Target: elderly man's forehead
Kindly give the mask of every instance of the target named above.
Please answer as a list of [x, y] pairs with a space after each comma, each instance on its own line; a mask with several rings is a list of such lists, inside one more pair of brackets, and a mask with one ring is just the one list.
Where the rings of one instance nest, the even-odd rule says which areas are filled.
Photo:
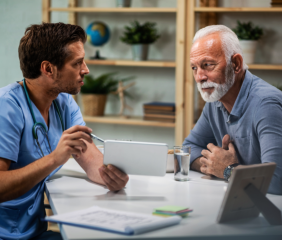
[[199, 39], [192, 45], [191, 54], [192, 56], [195, 52], [196, 53], [199, 51], [204, 51], [208, 53], [219, 55], [221, 55], [223, 52], [221, 40], [220, 35], [217, 33], [213, 34], [211, 34]]

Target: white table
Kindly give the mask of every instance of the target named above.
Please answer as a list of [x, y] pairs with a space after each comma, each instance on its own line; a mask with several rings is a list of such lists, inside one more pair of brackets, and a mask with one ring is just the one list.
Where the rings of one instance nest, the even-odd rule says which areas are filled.
[[[169, 205], [173, 205], [186, 206], [195, 210], [178, 225], [135, 236], [127, 236], [75, 227], [64, 225], [60, 226], [61, 232], [64, 239], [127, 239], [131, 238], [138, 239], [195, 239], [199, 240], [208, 239], [238, 239], [242, 240], [263, 239], [282, 239], [282, 226], [270, 226], [261, 214], [258, 218], [238, 221], [226, 224], [216, 224], [216, 218], [226, 189], [227, 183], [221, 180], [210, 178], [194, 171], [190, 171], [190, 181], [186, 182], [178, 182], [173, 180], [173, 174], [168, 174], [164, 177], [130, 176], [130, 179], [125, 189], [115, 194], [109, 191], [104, 187], [89, 181], [83, 172], [74, 161], [69, 161], [64, 168], [56, 174], [57, 178], [46, 183], [46, 189], [50, 204], [54, 214], [59, 214], [82, 209], [90, 207], [94, 205], [110, 209], [152, 214], [154, 208]], [[268, 194], [267, 197], [280, 209], [282, 209], [282, 196], [272, 195]], [[77, 177], [62, 176], [66, 174]]]

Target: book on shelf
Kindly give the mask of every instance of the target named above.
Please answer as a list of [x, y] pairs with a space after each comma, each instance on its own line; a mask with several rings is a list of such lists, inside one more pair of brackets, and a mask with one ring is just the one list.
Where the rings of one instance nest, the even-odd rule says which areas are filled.
[[271, 2], [271, 6], [274, 7], [282, 7], [282, 0], [272, 0]]
[[144, 109], [144, 114], [152, 114], [165, 115], [169, 115], [173, 116], [175, 115], [175, 111], [170, 111], [160, 110]]
[[146, 114], [145, 112], [144, 117], [155, 118], [170, 119], [175, 119], [175, 115], [170, 115], [156, 114]]
[[175, 103], [157, 102], [150, 102], [152, 103], [147, 103], [143, 105], [144, 115], [144, 120], [150, 121], [154, 121], [165, 122], [174, 123], [175, 121]]
[[146, 110], [151, 110], [168, 111], [175, 112], [175, 103], [158, 102], [149, 102], [151, 103], [147, 103], [143, 104], [143, 109]]
[[174, 123], [175, 121], [175, 119], [165, 118], [159, 117], [161, 118], [153, 117], [148, 117], [144, 116], [144, 120], [151, 121], [165, 122]]

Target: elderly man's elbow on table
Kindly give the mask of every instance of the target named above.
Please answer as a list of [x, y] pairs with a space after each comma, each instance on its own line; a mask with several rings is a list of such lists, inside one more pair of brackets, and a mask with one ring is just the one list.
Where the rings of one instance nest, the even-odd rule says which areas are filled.
[[[272, 179], [267, 192], [270, 194], [281, 195], [282, 195], [282, 172], [278, 170], [278, 172], [276, 169], [276, 171], [273, 175]], [[190, 169], [196, 171], [201, 172], [208, 175], [214, 175], [203, 171], [203, 169], [205, 169], [205, 167], [203, 167], [203, 165], [200, 160], [201, 158], [202, 157], [195, 159], [191, 164]]]
[[273, 175], [270, 185], [268, 189], [268, 193], [278, 195], [282, 195], [282, 174], [281, 170], [278, 174], [276, 171]]

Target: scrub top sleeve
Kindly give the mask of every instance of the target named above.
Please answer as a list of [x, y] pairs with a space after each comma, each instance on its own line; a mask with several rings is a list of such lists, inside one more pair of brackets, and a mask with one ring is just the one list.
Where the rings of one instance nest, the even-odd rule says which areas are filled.
[[9, 98], [1, 97], [0, 100], [1, 111], [0, 112], [0, 124], [1, 128], [0, 133], [0, 158], [8, 159], [17, 163], [21, 137], [24, 126], [24, 120], [23, 113], [21, 109], [18, 104], [14, 100]]
[[71, 126], [80, 125], [84, 126], [86, 125], [84, 121], [79, 107], [76, 102], [71, 95], [68, 95], [69, 104], [70, 108], [71, 116]]

